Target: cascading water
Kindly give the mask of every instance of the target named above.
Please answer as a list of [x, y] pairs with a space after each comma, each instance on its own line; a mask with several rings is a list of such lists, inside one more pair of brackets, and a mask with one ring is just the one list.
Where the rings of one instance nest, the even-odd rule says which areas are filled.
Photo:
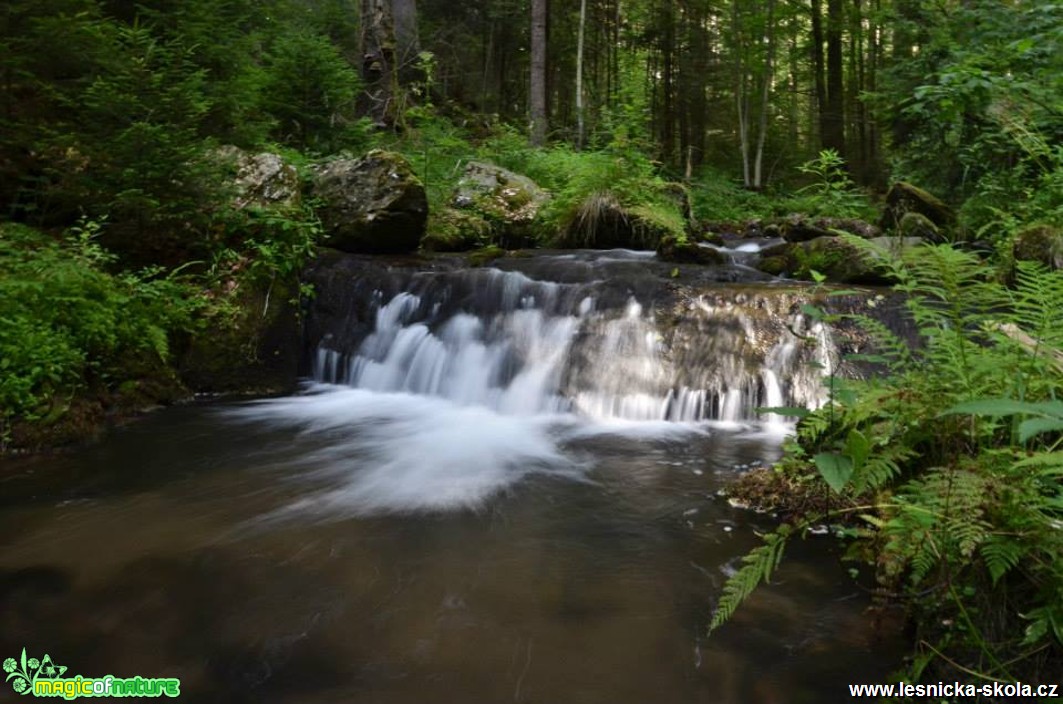
[[792, 428], [785, 418], [757, 412], [760, 407], [815, 406], [823, 402], [822, 377], [837, 356], [829, 332], [800, 312], [807, 296], [781, 288], [729, 286], [679, 287], [650, 253], [617, 252], [537, 255], [508, 260], [503, 268], [464, 268], [446, 264], [425, 271], [423, 262], [397, 267], [353, 256], [326, 260], [310, 276], [318, 292], [306, 319], [313, 381], [303, 395], [253, 404], [237, 413], [250, 419], [300, 427], [323, 445], [300, 460], [317, 470], [307, 476], [327, 475], [331, 489], [297, 504], [296, 509], [355, 514], [444, 510], [478, 506], [532, 473], [581, 480], [592, 476], [605, 436], [661, 440], [730, 429], [777, 435]]
[[621, 306], [603, 306], [595, 295], [595, 284], [538, 282], [521, 273], [488, 269], [424, 276], [420, 295], [405, 290], [386, 300], [377, 292], [373, 331], [351, 350], [336, 349], [331, 335], [322, 340], [315, 353], [312, 375], [316, 381], [381, 392], [399, 392], [438, 397], [463, 405], [480, 405], [508, 415], [567, 413], [599, 421], [765, 421], [779, 425], [781, 418], [757, 415], [757, 407], [816, 406], [822, 401], [821, 375], [831, 367], [834, 351], [828, 330], [789, 310], [794, 301], [776, 294], [724, 302], [697, 297], [665, 323], [632, 296]]

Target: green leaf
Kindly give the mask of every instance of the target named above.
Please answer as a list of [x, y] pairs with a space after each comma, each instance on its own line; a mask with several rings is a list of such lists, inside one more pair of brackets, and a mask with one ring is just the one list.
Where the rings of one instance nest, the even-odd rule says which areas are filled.
[[1063, 466], [1063, 452], [1055, 452], [1053, 453], [1040, 453], [1015, 463], [1014, 468], [1032, 467], [1059, 467]]
[[1019, 427], [1019, 436], [1020, 442], [1025, 442], [1031, 438], [1043, 433], [1063, 430], [1063, 418], [1035, 418], [1023, 421]]
[[851, 460], [853, 469], [858, 470], [862, 468], [866, 462], [871, 450], [871, 444], [865, 435], [858, 430], [853, 429], [849, 432], [846, 443], [845, 453]]
[[801, 312], [814, 320], [820, 321], [826, 317], [826, 313], [819, 307], [809, 304], [802, 304], [800, 307]]
[[1063, 418], [1063, 402], [1056, 401], [1052, 402], [1036, 403], [1025, 402], [1011, 399], [982, 399], [958, 404], [943, 412], [942, 415], [968, 414], [996, 417], [1021, 414], [1040, 415], [1048, 415]]
[[854, 467], [851, 458], [835, 453], [819, 453], [814, 458], [814, 462], [822, 477], [836, 493], [840, 493], [852, 476]]

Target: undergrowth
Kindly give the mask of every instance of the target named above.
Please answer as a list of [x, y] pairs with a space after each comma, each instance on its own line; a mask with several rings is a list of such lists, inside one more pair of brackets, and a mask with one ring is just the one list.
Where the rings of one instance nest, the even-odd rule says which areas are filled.
[[[864, 380], [833, 380], [829, 403], [804, 417], [777, 470], [794, 482], [820, 484], [834, 506], [791, 522], [766, 535], [764, 545], [750, 554], [723, 592], [710, 628], [720, 628], [757, 585], [769, 578], [778, 564], [786, 541], [816, 523], [829, 522], [848, 545], [848, 558], [866, 563], [875, 574], [882, 590], [907, 604], [916, 630], [916, 649], [905, 677], [971, 674], [999, 680], [1058, 676], [1063, 653], [1063, 363], [1063, 273], [1020, 261], [1012, 288], [1006, 287], [991, 267], [973, 255], [944, 246], [915, 248], [900, 259], [881, 258], [902, 293], [920, 340], [915, 349], [871, 316], [852, 315], [874, 341], [875, 350], [859, 356], [886, 371]], [[874, 246], [850, 237], [855, 247]]]

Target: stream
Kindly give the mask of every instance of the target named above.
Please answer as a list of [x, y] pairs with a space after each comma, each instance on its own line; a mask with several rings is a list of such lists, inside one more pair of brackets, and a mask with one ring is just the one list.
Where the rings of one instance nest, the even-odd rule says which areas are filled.
[[705, 633], [722, 585], [773, 519], [731, 507], [721, 491], [740, 471], [776, 460], [793, 419], [757, 411], [758, 407], [822, 404], [822, 376], [839, 367], [841, 342], [803, 312], [804, 293], [758, 281], [714, 280], [683, 288], [642, 252], [543, 254], [472, 270], [443, 260], [434, 267], [345, 256], [319, 262], [309, 274], [319, 293], [306, 312], [306, 376], [301, 393], [285, 398], [194, 403], [157, 412], [76, 453], [5, 460], [0, 469], [0, 656], [47, 653], [75, 674], [181, 678], [182, 698], [194, 702], [543, 703], [791, 703], [836, 701], [848, 696], [847, 682], [880, 682], [898, 665], [904, 644], [874, 628], [867, 596], [824, 542], [794, 540], [775, 583], [758, 591], [711, 639]]

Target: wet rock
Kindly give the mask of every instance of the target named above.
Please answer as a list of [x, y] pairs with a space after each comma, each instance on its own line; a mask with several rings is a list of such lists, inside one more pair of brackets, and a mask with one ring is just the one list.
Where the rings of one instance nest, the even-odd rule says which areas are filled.
[[955, 224], [956, 217], [954, 211], [946, 204], [926, 191], [906, 182], [895, 182], [889, 191], [886, 200], [886, 207], [879, 225], [884, 230], [900, 230], [902, 220], [907, 213], [916, 213], [923, 216], [940, 229], [947, 229]]
[[811, 279], [813, 271], [825, 276], [827, 281], [838, 283], [885, 284], [884, 276], [878, 270], [876, 257], [868, 254], [862, 249], [840, 236], [825, 236], [804, 242], [784, 244], [765, 250], [757, 266], [760, 271], [777, 276], [786, 275], [801, 279]]
[[1049, 225], [1039, 224], [1022, 229], [1015, 237], [1013, 248], [1015, 259], [1019, 261], [1038, 261], [1053, 270], [1063, 269], [1063, 230]]
[[811, 218], [801, 215], [792, 215], [774, 226], [777, 230], [769, 231], [769, 225], [763, 228], [765, 235], [772, 235], [776, 232], [789, 242], [805, 242], [821, 237], [836, 236], [838, 232], [843, 232], [867, 239], [880, 236], [882, 231], [874, 225], [858, 219], [850, 218]]
[[317, 210], [325, 230], [325, 245], [353, 253], [402, 253], [416, 251], [425, 232], [428, 213], [428, 205], [424, 187], [416, 177], [407, 161], [400, 155], [375, 149], [360, 159], [338, 158], [315, 167], [312, 188], [312, 194], [323, 202]]
[[421, 242], [422, 249], [432, 252], [462, 252], [484, 247], [492, 241], [492, 227], [484, 218], [474, 212], [447, 207], [430, 214], [428, 222], [427, 232]]
[[669, 262], [709, 265], [724, 265], [729, 263], [728, 256], [711, 246], [696, 244], [685, 239], [681, 240], [673, 235], [667, 235], [661, 239], [657, 249], [658, 256], [661, 260]]

